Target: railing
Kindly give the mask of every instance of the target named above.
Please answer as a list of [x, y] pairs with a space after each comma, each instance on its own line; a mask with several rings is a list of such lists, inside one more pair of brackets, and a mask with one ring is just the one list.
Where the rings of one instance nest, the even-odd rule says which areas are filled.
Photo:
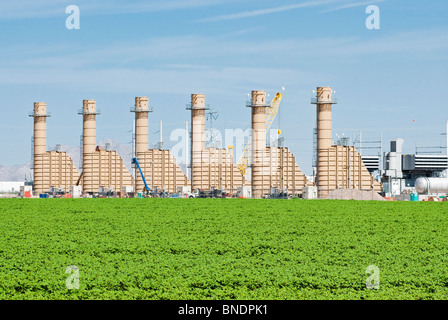
[[210, 106], [209, 104], [205, 104], [205, 107], [201, 108], [197, 108], [193, 107], [193, 104], [189, 103], [190, 104], [186, 104], [186, 109], [189, 110], [210, 110]]
[[317, 97], [313, 97], [312, 99], [311, 97], [311, 104], [337, 104], [338, 102], [337, 98], [332, 97], [330, 101], [318, 101], [318, 98]]
[[36, 113], [33, 111], [31, 112], [29, 112], [29, 117], [51, 117], [51, 113], [45, 112], [47, 113], [43, 114]]
[[262, 105], [253, 105], [251, 100], [246, 100], [246, 107], [270, 107], [272, 106], [268, 104]]
[[131, 107], [130, 108], [130, 112], [152, 112], [154, 111], [153, 107], [151, 107], [149, 106], [147, 110], [141, 110], [141, 108], [138, 108], [134, 106], [133, 106]]
[[85, 112], [84, 109], [78, 109], [78, 114], [83, 115], [99, 115], [101, 114], [101, 110], [99, 109], [98, 109], [94, 112]]

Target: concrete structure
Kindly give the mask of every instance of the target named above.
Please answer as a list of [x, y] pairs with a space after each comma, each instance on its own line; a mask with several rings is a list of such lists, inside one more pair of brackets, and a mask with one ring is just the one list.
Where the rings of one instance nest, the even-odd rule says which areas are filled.
[[[176, 193], [179, 186], [184, 186], [189, 185], [189, 181], [178, 165], [175, 158], [169, 150], [163, 150], [161, 142], [159, 145], [160, 149], [148, 149], [149, 139], [149, 119], [148, 115], [152, 111], [149, 105], [147, 97], [135, 97], [135, 107], [130, 110], [135, 113], [135, 155], [138, 160], [148, 186], [152, 190], [156, 189], [159, 191], [164, 190], [171, 193]], [[135, 171], [135, 193], [144, 192], [145, 186], [139, 170]]]
[[83, 103], [82, 116], [83, 114], [83, 156], [95, 152], [96, 146], [96, 115], [98, 115], [96, 108], [96, 100], [84, 100]]
[[[148, 150], [149, 132], [149, 113], [153, 111], [149, 109], [148, 97], [135, 97], [135, 107], [130, 111], [135, 113], [135, 155], [138, 160], [141, 161], [141, 159], [145, 158], [145, 154]], [[139, 170], [135, 170], [135, 189], [138, 192], [142, 192], [145, 186]]]
[[332, 130], [332, 104], [336, 103], [332, 96], [332, 89], [329, 87], [318, 87], [316, 91], [316, 100], [312, 102], [317, 105], [316, 112], [317, 125], [316, 127], [317, 131], [316, 146], [316, 179], [315, 181], [319, 191], [322, 189], [328, 189], [329, 187], [324, 184], [321, 177], [328, 174], [328, 167], [324, 165], [324, 161], [321, 160], [326, 150], [332, 147], [332, 136], [331, 138]]
[[205, 148], [205, 112], [207, 109], [205, 106], [205, 94], [191, 94], [191, 103], [190, 107], [191, 113], [191, 162], [190, 160], [191, 168], [191, 186], [192, 190], [200, 189], [204, 188], [202, 181], [202, 153]]
[[224, 189], [228, 192], [232, 193], [236, 193], [238, 187], [242, 186], [242, 177], [230, 153], [224, 148], [205, 148], [205, 111], [208, 109], [205, 104], [205, 94], [191, 94], [191, 104], [187, 106], [187, 110], [191, 110], [191, 158], [190, 162], [191, 166], [191, 187], [192, 191], [198, 189], [211, 190], [212, 188], [219, 189]]
[[116, 151], [108, 151], [97, 148], [93, 153], [84, 153], [83, 156], [82, 188], [84, 193], [98, 193], [100, 188], [103, 187], [107, 189], [112, 189], [117, 192], [120, 192], [123, 186], [134, 186], [134, 180], [124, 164], [122, 159]]
[[251, 137], [252, 141], [251, 168], [252, 196], [255, 198], [260, 198], [265, 194], [270, 194], [271, 185], [267, 178], [270, 177], [269, 173], [271, 165], [267, 160], [266, 147], [266, 108], [270, 107], [266, 102], [266, 95], [265, 91], [252, 91], [250, 108], [251, 108], [251, 123], [252, 133]]
[[386, 201], [386, 199], [381, 196], [374, 190], [369, 190], [349, 189], [334, 189], [324, 198], [330, 200], [347, 200], [376, 201]]
[[72, 159], [64, 152], [54, 151], [48, 151], [43, 154], [35, 154], [34, 179], [34, 194], [37, 195], [48, 192], [51, 187], [58, 188], [56, 189], [62, 188], [65, 192], [69, 191], [70, 186], [76, 184], [80, 175], [74, 164]]
[[345, 189], [374, 190], [379, 193], [382, 191], [382, 186], [370, 173], [365, 166], [360, 155], [353, 146], [331, 146], [331, 147], [321, 151], [319, 156], [320, 160], [320, 170], [317, 171], [318, 183], [319, 181], [318, 188], [319, 198], [327, 197], [328, 193], [336, 189]]
[[264, 149], [258, 151], [258, 163], [254, 166], [256, 175], [252, 174], [252, 190], [256, 189], [257, 193], [253, 192], [253, 198], [261, 198], [271, 193], [271, 189], [285, 190], [285, 191], [294, 196], [300, 196], [302, 193], [303, 187], [309, 186], [313, 186], [312, 182], [308, 180], [298, 165], [295, 157], [287, 147], [279, 147], [275, 146], [267, 147], [265, 145]]
[[96, 108], [96, 100], [83, 100], [83, 109], [78, 113], [83, 115], [83, 144], [82, 157], [83, 161], [82, 166], [82, 189], [84, 194], [89, 193], [98, 193], [101, 187], [120, 192], [123, 186], [132, 186], [134, 182], [132, 177], [126, 168], [121, 157], [115, 151], [103, 150], [96, 146], [96, 117], [99, 113]]
[[44, 177], [43, 172], [43, 156], [46, 152], [46, 118], [51, 116], [47, 112], [47, 108], [46, 103], [42, 103], [36, 102], [34, 105], [34, 110], [31, 116], [34, 117], [34, 124], [33, 147], [33, 179], [35, 187], [35, 193], [39, 193], [44, 192], [43, 187], [44, 183], [43, 181]]
[[336, 189], [353, 189], [382, 191], [382, 187], [380, 183], [376, 181], [365, 166], [359, 153], [351, 146], [332, 146], [332, 105], [337, 103], [332, 96], [332, 89], [329, 87], [318, 87], [316, 91], [316, 98], [312, 99], [312, 103], [317, 105], [317, 149], [317, 159], [316, 182], [319, 198], [324, 198], [332, 191]]
[[34, 104], [34, 109], [30, 116], [34, 118], [33, 170], [34, 194], [39, 195], [37, 194], [48, 192], [50, 187], [61, 188], [68, 192], [70, 186], [79, 179], [79, 173], [74, 165], [72, 160], [65, 152], [55, 151], [46, 151], [46, 118], [50, 116], [47, 112], [47, 108], [46, 103], [37, 103]]
[[34, 151], [34, 155], [38, 154], [42, 154], [46, 152], [46, 118], [51, 116], [47, 112], [47, 107], [46, 103], [40, 103], [36, 102], [38, 103], [34, 103], [34, 113], [30, 116], [34, 117], [34, 133], [33, 138], [34, 145], [33, 149]]
[[[171, 154], [170, 150], [150, 149], [145, 152], [140, 154], [138, 160], [148, 185], [151, 190], [156, 190], [160, 191], [164, 190], [171, 193], [176, 193], [179, 186], [186, 186], [190, 184], [186, 176], [177, 163], [175, 157]], [[144, 184], [139, 185], [135, 184], [135, 193], [144, 192]], [[136, 177], [140, 176], [139, 170], [137, 170]]]
[[251, 102], [247, 106], [251, 108], [251, 120], [252, 128], [251, 143], [252, 145], [250, 165], [251, 170], [252, 198], [261, 198], [271, 193], [271, 189], [287, 190], [287, 192], [295, 196], [301, 195], [303, 187], [314, 185], [306, 177], [300, 169], [294, 156], [287, 147], [270, 146], [266, 147], [266, 108], [271, 107], [266, 101], [266, 95], [265, 91], [252, 91]]
[[192, 164], [192, 190], [201, 189], [207, 190], [216, 189], [224, 189], [228, 192], [232, 193], [236, 193], [238, 187], [242, 186], [242, 177], [230, 153], [225, 148], [206, 148], [197, 153], [198, 158], [196, 164]]

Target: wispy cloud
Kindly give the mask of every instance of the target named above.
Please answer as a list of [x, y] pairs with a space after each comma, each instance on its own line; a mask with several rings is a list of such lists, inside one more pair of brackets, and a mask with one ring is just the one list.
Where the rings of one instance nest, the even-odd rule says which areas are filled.
[[0, 2], [0, 20], [16, 19], [43, 18], [59, 15], [64, 15], [66, 6], [74, 4], [79, 6], [82, 14], [91, 15], [124, 14], [167, 11], [213, 6], [237, 0], [168, 0], [160, 1], [152, 0], [148, 1], [138, 0], [130, 2], [121, 0], [97, 1], [99, 0], [80, 0], [74, 1], [70, 0], [40, 0], [38, 1], [24, 0], [18, 1], [4, 1]]
[[[149, 88], [161, 94], [172, 90], [178, 93], [203, 87], [218, 91], [225, 87], [233, 89], [251, 84], [258, 85], [266, 84], [281, 83], [286, 79], [290, 82], [297, 82], [296, 78], [317, 79], [329, 77], [316, 71], [304, 74], [301, 70], [325, 57], [327, 52], [331, 52], [334, 59], [348, 60], [361, 58], [366, 60], [370, 57], [386, 54], [393, 59], [401, 59], [405, 56], [410, 58], [437, 59], [445, 59], [448, 48], [447, 30], [444, 28], [391, 34], [378, 39], [361, 39], [357, 37], [303, 39], [279, 39], [277, 45], [283, 49], [280, 54], [277, 48], [269, 45], [269, 40], [259, 41], [250, 41], [223, 36], [219, 37], [193, 36], [159, 38], [141, 42], [137, 45], [131, 46], [124, 42], [119, 42], [105, 46], [98, 46], [76, 52], [72, 52], [63, 46], [55, 45], [42, 52], [26, 52], [21, 45], [7, 48], [0, 53], [0, 85], [43, 85], [62, 86], [73, 85], [85, 91], [131, 92], [137, 89], [142, 90]], [[169, 91], [161, 84], [170, 84]], [[261, 69], [261, 65], [269, 65], [269, 68]], [[279, 76], [272, 81], [273, 74]], [[220, 84], [212, 88], [211, 83]], [[275, 55], [277, 59], [271, 59]]]
[[372, 1], [368, 1], [351, 3], [339, 6], [338, 7], [325, 10], [319, 12], [319, 13], [323, 13], [335, 11], [352, 8], [362, 6], [366, 6], [377, 3], [385, 2], [387, 0], [370, 0]]
[[[59, 44], [55, 44], [38, 50], [29, 50], [29, 46], [34, 48], [33, 43], [28, 46], [20, 45], [6, 47], [0, 53], [0, 68], [26, 68], [30, 70], [45, 68], [60, 68], [76, 70], [84, 69], [125, 68], [151, 68], [162, 65], [184, 69], [208, 69], [209, 66], [226, 65], [231, 61], [240, 66], [253, 66], [265, 63], [274, 64], [280, 66], [287, 62], [294, 66], [303, 61], [314, 61], [326, 56], [327, 52], [331, 52], [334, 58], [361, 57], [367, 59], [373, 55], [384, 54], [405, 54], [409, 57], [442, 58], [448, 49], [448, 34], [446, 28], [432, 28], [424, 30], [401, 32], [385, 35], [379, 38], [341, 37], [302, 38], [298, 39], [278, 39], [275, 46], [270, 45], [270, 39], [252, 41], [231, 36], [227, 33], [211, 36], [202, 36], [188, 35], [184, 36], [151, 38], [146, 40], [141, 39], [138, 44], [125, 41], [114, 42], [107, 45], [93, 45], [87, 49], [73, 51], [72, 47]], [[5, 81], [12, 75], [5, 74]], [[278, 47], [283, 48], [279, 53]], [[273, 56], [277, 57], [274, 61]]]
[[239, 19], [253, 17], [263, 15], [281, 12], [288, 11], [295, 9], [319, 6], [332, 3], [335, 3], [335, 0], [323, 0], [321, 1], [312, 1], [304, 2], [296, 4], [282, 6], [273, 8], [253, 10], [254, 11], [248, 11], [237, 13], [217, 16], [198, 20], [198, 22], [214, 22], [219, 21]]

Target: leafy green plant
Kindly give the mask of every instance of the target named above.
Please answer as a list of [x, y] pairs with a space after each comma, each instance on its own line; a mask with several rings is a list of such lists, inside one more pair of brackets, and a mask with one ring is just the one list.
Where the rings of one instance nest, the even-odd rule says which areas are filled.
[[[446, 203], [378, 202], [346, 201], [308, 201], [225, 199], [1, 199], [0, 203], [0, 299], [447, 299], [448, 290], [446, 233], [448, 229], [448, 208]], [[365, 285], [367, 275], [365, 271], [368, 265], [376, 265], [381, 271], [379, 290], [368, 290]], [[80, 272], [80, 290], [69, 290], [66, 286], [66, 267], [76, 265]]]

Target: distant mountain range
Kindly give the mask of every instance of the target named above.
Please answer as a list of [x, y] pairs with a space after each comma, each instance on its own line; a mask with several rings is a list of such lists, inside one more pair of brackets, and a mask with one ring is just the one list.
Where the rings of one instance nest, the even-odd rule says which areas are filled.
[[[32, 181], [33, 177], [32, 176], [31, 161], [20, 165], [6, 166], [0, 165], [0, 181]], [[122, 157], [125, 166], [132, 174], [131, 167], [132, 150], [131, 146], [122, 143], [113, 139], [100, 140], [97, 145], [98, 145], [105, 149], [117, 151], [118, 155]], [[64, 151], [70, 156], [78, 170], [81, 171], [80, 165], [81, 161], [80, 157], [81, 155], [81, 151], [79, 146], [60, 145], [59, 150]], [[180, 167], [184, 173], [185, 171], [185, 164], [179, 163]], [[47, 149], [50, 150], [56, 150], [56, 147]]]
[[4, 166], [0, 165], [0, 181], [11, 181], [15, 182], [30, 181], [32, 180], [32, 176], [31, 161], [30, 161], [25, 164], [21, 165], [9, 166]]

